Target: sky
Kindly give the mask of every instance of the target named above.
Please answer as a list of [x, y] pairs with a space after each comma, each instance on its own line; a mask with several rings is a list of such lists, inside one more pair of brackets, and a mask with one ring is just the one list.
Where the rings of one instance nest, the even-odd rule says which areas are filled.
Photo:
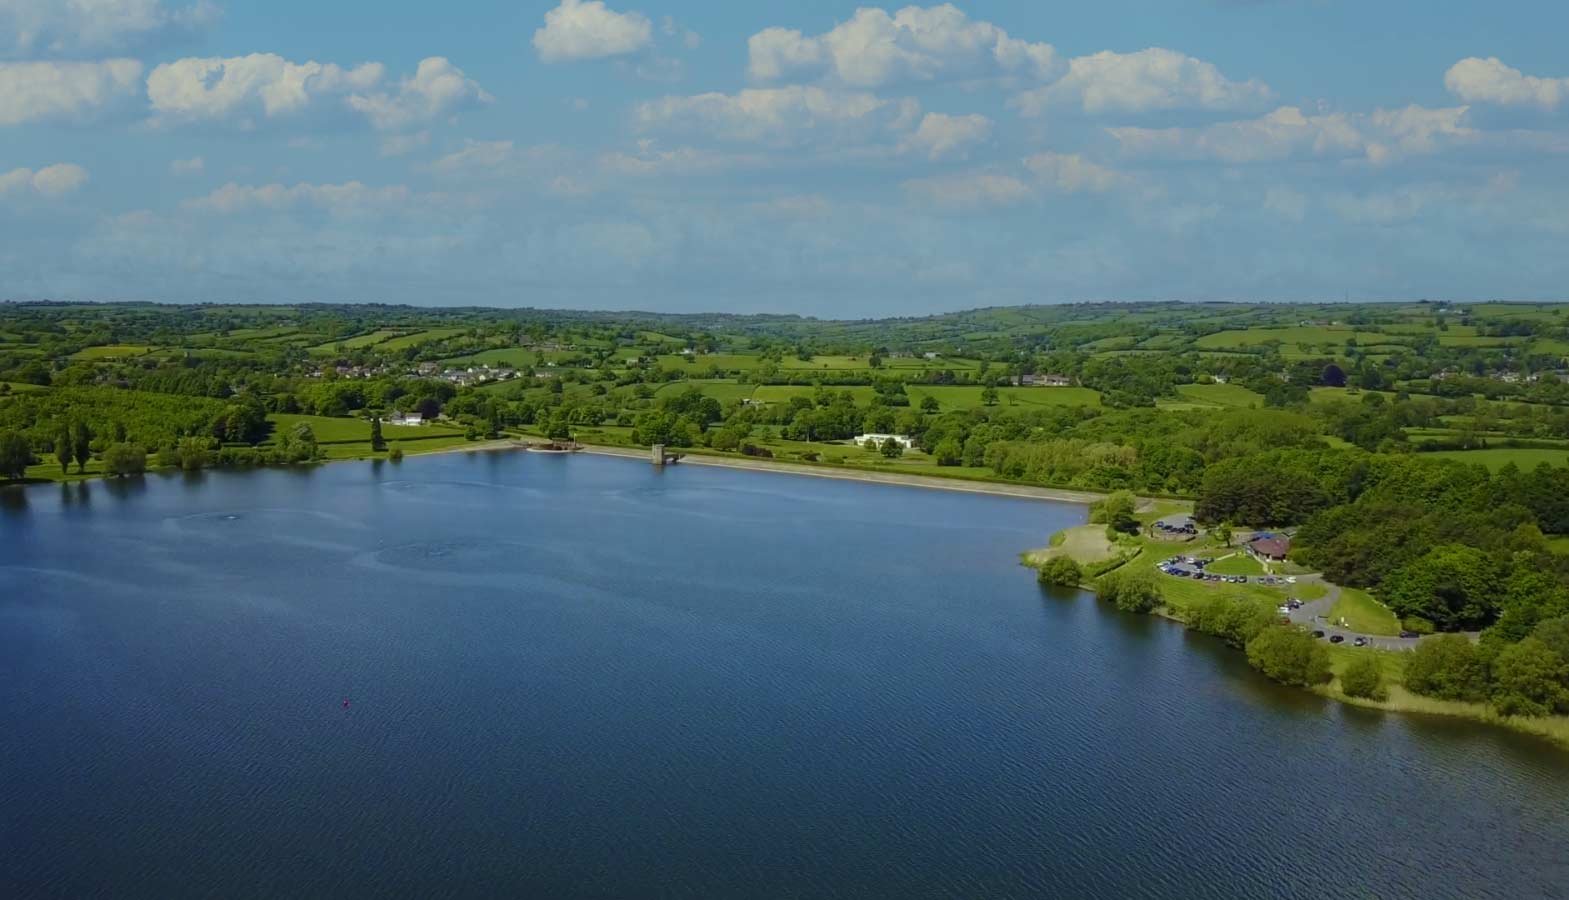
[[0, 0], [0, 298], [193, 302], [348, 302], [793, 313], [834, 318], [909, 315], [982, 306], [1110, 300], [1565, 299], [1569, 292], [1569, 4], [1559, 0], [977, 0], [949, 5], [877, 6], [819, 0], [421, 0]]

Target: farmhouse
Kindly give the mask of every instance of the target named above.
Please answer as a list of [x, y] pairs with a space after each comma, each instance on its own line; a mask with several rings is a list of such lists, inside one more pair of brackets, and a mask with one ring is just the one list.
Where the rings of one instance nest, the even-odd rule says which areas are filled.
[[1260, 533], [1245, 545], [1248, 552], [1256, 557], [1273, 561], [1284, 561], [1289, 554], [1290, 546], [1290, 541], [1289, 537], [1267, 533]]
[[1012, 385], [1019, 386], [1067, 387], [1072, 385], [1072, 379], [1067, 376], [1058, 374], [1024, 374], [1012, 378]]
[[863, 446], [870, 440], [880, 447], [890, 438], [906, 450], [914, 449], [915, 444], [914, 439], [906, 435], [899, 435], [879, 433], [858, 434], [853, 440], [856, 445]]
[[424, 424], [423, 418], [422, 414], [415, 412], [395, 414], [387, 419], [388, 425], [413, 426], [418, 426]]

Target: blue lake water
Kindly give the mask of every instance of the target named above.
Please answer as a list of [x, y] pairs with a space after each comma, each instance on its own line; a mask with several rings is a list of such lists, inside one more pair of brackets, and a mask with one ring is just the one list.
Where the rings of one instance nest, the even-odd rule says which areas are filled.
[[462, 454], [403, 461], [0, 491], [0, 895], [7, 897], [670, 897], [1539, 898], [1569, 892], [1569, 755], [1523, 736], [1447, 720], [1391, 716], [1342, 706], [1261, 680], [1237, 653], [1161, 620], [1115, 614], [1084, 594], [1043, 592], [1017, 555], [1084, 517], [1083, 507], [701, 467], [657, 471], [633, 460], [524, 454]]

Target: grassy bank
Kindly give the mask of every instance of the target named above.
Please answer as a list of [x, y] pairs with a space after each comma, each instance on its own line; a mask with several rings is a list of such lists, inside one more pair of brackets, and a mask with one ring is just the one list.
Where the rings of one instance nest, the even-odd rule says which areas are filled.
[[[1333, 676], [1329, 683], [1311, 688], [1316, 694], [1352, 705], [1395, 713], [1444, 716], [1465, 719], [1540, 737], [1569, 750], [1569, 716], [1526, 717], [1501, 715], [1487, 703], [1442, 700], [1414, 693], [1403, 686], [1407, 653], [1327, 644]], [[1056, 556], [1072, 557], [1088, 574], [1104, 567], [1107, 561], [1122, 553], [1144, 565], [1174, 555], [1223, 555], [1232, 551], [1204, 538], [1178, 545], [1143, 537], [1126, 536], [1114, 543], [1107, 539], [1103, 525], [1086, 525], [1054, 533], [1048, 548], [1023, 554], [1024, 564], [1037, 567]], [[1161, 575], [1158, 582], [1162, 604], [1150, 613], [1187, 626], [1198, 606], [1218, 596], [1278, 603], [1289, 597], [1306, 601], [1323, 598], [1330, 588], [1315, 582], [1276, 588], [1253, 583], [1227, 584]], [[1393, 635], [1400, 630], [1394, 615], [1364, 590], [1344, 588], [1330, 615], [1332, 619], [1344, 618], [1352, 629], [1373, 635]], [[1387, 689], [1387, 698], [1379, 700], [1346, 695], [1340, 677], [1354, 661], [1371, 657], [1377, 661]], [[1142, 514], [1145, 524], [1168, 511]], [[1094, 585], [1088, 582], [1081, 587], [1094, 591]]]

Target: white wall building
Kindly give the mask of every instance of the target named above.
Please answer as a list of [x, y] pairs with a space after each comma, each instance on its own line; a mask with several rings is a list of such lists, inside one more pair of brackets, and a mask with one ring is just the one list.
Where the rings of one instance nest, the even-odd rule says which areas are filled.
[[864, 446], [868, 440], [874, 441], [879, 447], [889, 439], [893, 440], [905, 449], [914, 449], [914, 439], [906, 435], [901, 435], [876, 433], [860, 434], [854, 438], [855, 445]]

